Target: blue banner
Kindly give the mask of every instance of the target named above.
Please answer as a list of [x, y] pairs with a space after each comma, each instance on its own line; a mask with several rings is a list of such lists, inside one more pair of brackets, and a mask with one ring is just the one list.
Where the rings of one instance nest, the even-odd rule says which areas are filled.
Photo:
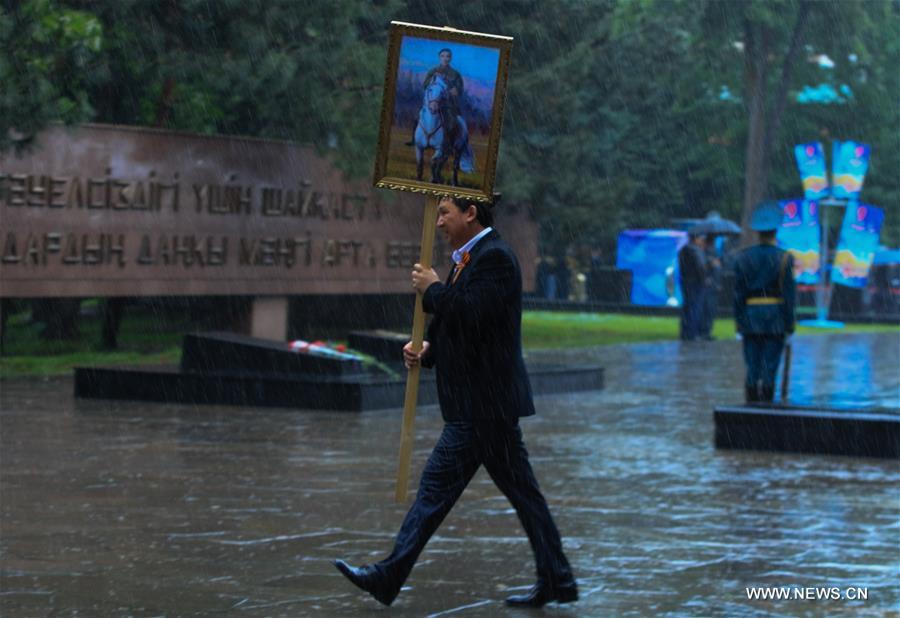
[[636, 305], [655, 306], [678, 306], [680, 302], [680, 287], [674, 284], [677, 279], [677, 252], [687, 241], [687, 234], [681, 231], [667, 230], [625, 230], [618, 235], [616, 268], [632, 271], [632, 283], [631, 302]]
[[776, 237], [779, 247], [791, 252], [794, 257], [794, 277], [797, 282], [803, 284], [814, 284], [819, 281], [820, 269], [820, 229], [818, 217], [818, 205], [816, 201], [798, 199], [779, 201], [785, 215], [781, 226], [777, 232]]
[[873, 265], [886, 264], [900, 264], [900, 249], [893, 249], [881, 246], [876, 253], [873, 260]]
[[869, 271], [873, 262], [875, 254], [879, 249], [879, 237], [884, 218], [884, 211], [877, 207], [856, 202], [850, 202], [847, 207], [839, 240], [832, 273], [832, 282], [850, 287], [859, 288], [865, 287]]
[[796, 145], [794, 149], [796, 162], [803, 186], [805, 199], [816, 200], [827, 196], [829, 192], [824, 152], [821, 143], [812, 143]]
[[833, 145], [832, 173], [833, 187], [832, 193], [835, 198], [854, 200], [858, 199], [869, 164], [870, 146], [850, 141], [839, 142], [835, 141]]

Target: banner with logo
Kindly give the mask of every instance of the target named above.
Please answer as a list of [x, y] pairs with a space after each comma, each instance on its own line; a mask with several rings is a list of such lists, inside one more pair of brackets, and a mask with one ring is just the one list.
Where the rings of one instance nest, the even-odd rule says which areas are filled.
[[865, 287], [869, 271], [879, 247], [879, 237], [884, 218], [884, 211], [877, 207], [856, 202], [849, 202], [842, 226], [832, 273], [832, 282], [846, 286], [858, 288]]
[[829, 189], [824, 152], [820, 142], [796, 145], [794, 149], [796, 162], [802, 181], [804, 192], [804, 197], [809, 200], [821, 199], [829, 195]]
[[839, 142], [835, 141], [833, 145], [832, 174], [833, 185], [832, 193], [835, 198], [854, 200], [858, 199], [869, 164], [870, 149], [868, 145], [850, 141]]
[[632, 283], [631, 302], [636, 305], [655, 306], [677, 306], [681, 303], [679, 286], [675, 284], [677, 280], [677, 252], [687, 241], [687, 233], [682, 231], [658, 230], [625, 230], [618, 235], [616, 268], [632, 271]]
[[803, 284], [814, 284], [819, 281], [820, 265], [820, 229], [818, 217], [818, 205], [816, 201], [797, 199], [780, 201], [784, 216], [781, 227], [777, 230], [776, 239], [779, 247], [791, 252], [794, 257], [794, 277], [797, 282]]

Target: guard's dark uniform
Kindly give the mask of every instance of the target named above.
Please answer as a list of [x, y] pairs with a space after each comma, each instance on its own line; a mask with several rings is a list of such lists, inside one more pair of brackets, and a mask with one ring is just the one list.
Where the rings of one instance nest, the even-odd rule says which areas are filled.
[[761, 244], [742, 250], [735, 263], [734, 313], [738, 332], [742, 335], [744, 356], [747, 367], [745, 387], [747, 402], [763, 401], [772, 402], [774, 395], [776, 374], [786, 335], [792, 334], [795, 328], [795, 283], [793, 275], [793, 258], [789, 253], [771, 244]]

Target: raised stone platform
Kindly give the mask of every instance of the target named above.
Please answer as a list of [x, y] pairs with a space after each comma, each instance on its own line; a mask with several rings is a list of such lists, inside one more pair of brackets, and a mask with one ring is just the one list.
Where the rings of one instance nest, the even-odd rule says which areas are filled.
[[900, 414], [895, 410], [876, 408], [860, 410], [805, 406], [758, 405], [716, 406], [714, 414], [716, 448], [737, 449], [888, 458], [900, 458]]
[[[75, 369], [75, 396], [87, 398], [141, 400], [175, 403], [263, 406], [350, 411], [354, 412], [402, 407], [405, 390], [405, 373], [399, 378], [364, 367], [360, 362], [317, 357], [290, 351], [287, 344], [222, 333], [186, 335], [181, 367], [79, 367]], [[603, 367], [593, 365], [565, 366], [553, 365], [537, 365], [528, 367], [532, 388], [535, 395], [553, 394], [603, 389]], [[437, 404], [437, 394], [433, 371], [422, 371], [418, 401], [420, 405]]]
[[352, 349], [369, 355], [381, 362], [393, 366], [403, 366], [402, 355], [402, 348], [410, 339], [409, 335], [383, 330], [373, 330], [369, 331], [353, 331], [348, 334], [348, 346]]
[[213, 332], [214, 333], [189, 334], [184, 337], [180, 368], [185, 372], [208, 374], [251, 371], [258, 374], [271, 374], [284, 375], [311, 374], [326, 376], [357, 376], [367, 373], [361, 361], [348, 359], [339, 359], [292, 351], [287, 342], [274, 341], [231, 333]]

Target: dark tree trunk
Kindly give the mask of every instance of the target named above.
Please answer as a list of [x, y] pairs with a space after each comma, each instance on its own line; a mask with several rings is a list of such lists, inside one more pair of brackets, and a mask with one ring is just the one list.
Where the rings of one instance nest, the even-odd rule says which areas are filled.
[[4, 298], [0, 300], [0, 356], [2, 356], [4, 352], [4, 341], [6, 333], [8, 320], [9, 316], [13, 309], [13, 303], [12, 299]]
[[173, 99], [175, 83], [175, 79], [168, 77], [163, 83], [160, 99], [157, 106], [154, 125], [156, 127], [165, 127], [169, 120], [173, 103]]
[[103, 302], [102, 319], [102, 326], [101, 345], [103, 349], [109, 350], [113, 350], [117, 349], [117, 340], [120, 325], [125, 306], [125, 298], [108, 298]]
[[32, 303], [32, 319], [45, 325], [40, 337], [46, 340], [68, 340], [75, 339], [78, 335], [77, 321], [80, 309], [81, 299], [59, 298], [45, 298], [36, 300]]
[[754, 239], [749, 227], [750, 219], [754, 207], [765, 193], [767, 188], [768, 174], [764, 167], [764, 158], [766, 126], [766, 95], [768, 76], [768, 64], [767, 60], [770, 36], [767, 28], [755, 25], [748, 20], [745, 24], [745, 99], [747, 103], [749, 115], [745, 169], [745, 183], [741, 223], [743, 230], [742, 245], [748, 245]]
[[749, 117], [744, 196], [741, 223], [743, 228], [742, 245], [746, 246], [753, 242], [755, 236], [749, 226], [751, 216], [756, 204], [767, 197], [771, 158], [782, 120], [794, 67], [801, 49], [810, 6], [808, 1], [800, 1], [788, 47], [783, 59], [778, 83], [770, 106], [768, 102], [768, 74], [771, 32], [768, 27], [745, 22], [745, 59], [746, 93]]

